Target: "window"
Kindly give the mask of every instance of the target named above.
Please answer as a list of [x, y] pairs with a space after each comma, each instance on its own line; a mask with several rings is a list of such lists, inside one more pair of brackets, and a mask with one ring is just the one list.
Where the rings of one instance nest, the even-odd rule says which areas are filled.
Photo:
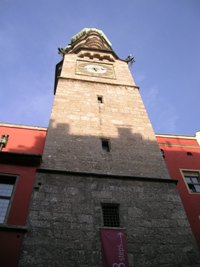
[[105, 203], [107, 204], [102, 204], [103, 220], [104, 226], [111, 227], [118, 227], [120, 226], [119, 213], [119, 204], [115, 204]]
[[162, 157], [165, 158], [165, 153], [163, 149], [159, 149], [161, 150]]
[[16, 178], [15, 176], [5, 175], [0, 174], [0, 223], [4, 223], [5, 222], [9, 207], [12, 195], [15, 182]]
[[200, 193], [200, 172], [198, 171], [183, 171], [183, 174], [188, 187], [191, 193]]
[[110, 141], [107, 139], [101, 139], [102, 145], [102, 149], [107, 152], [110, 152]]
[[103, 103], [103, 96], [98, 95], [97, 98], [97, 102], [101, 104]]

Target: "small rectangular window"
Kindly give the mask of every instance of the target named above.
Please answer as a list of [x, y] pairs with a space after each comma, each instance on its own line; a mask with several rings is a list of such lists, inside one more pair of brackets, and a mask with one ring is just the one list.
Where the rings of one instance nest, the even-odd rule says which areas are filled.
[[110, 152], [110, 143], [109, 139], [101, 139], [102, 145], [102, 149], [107, 152]]
[[186, 182], [190, 192], [193, 193], [200, 193], [200, 172], [198, 171], [183, 171], [184, 178]]
[[120, 227], [119, 212], [119, 204], [107, 203], [103, 204], [102, 203], [103, 220], [104, 226], [111, 227]]
[[98, 95], [97, 98], [97, 102], [102, 104], [103, 102], [103, 96]]
[[12, 196], [13, 191], [15, 182], [17, 177], [8, 175], [0, 174], [0, 223], [5, 223], [5, 222], [7, 215], [10, 203]]

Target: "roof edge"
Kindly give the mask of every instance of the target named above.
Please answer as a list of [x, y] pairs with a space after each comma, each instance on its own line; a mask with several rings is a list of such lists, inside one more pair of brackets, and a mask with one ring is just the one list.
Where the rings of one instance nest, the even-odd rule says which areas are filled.
[[163, 137], [176, 138], [191, 139], [196, 139], [196, 138], [195, 134], [194, 136], [186, 135], [182, 135], [168, 134], [155, 134], [156, 137]]
[[3, 126], [5, 127], [16, 128], [32, 129], [37, 130], [46, 131], [47, 129], [47, 127], [33, 126], [26, 125], [16, 124], [0, 123], [0, 127]]

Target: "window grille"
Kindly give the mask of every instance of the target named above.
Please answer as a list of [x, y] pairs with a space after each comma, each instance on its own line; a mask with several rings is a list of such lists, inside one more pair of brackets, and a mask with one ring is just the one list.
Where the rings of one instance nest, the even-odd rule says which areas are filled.
[[119, 205], [117, 204], [102, 204], [103, 219], [104, 225], [104, 226], [111, 227], [120, 227], [119, 212]]

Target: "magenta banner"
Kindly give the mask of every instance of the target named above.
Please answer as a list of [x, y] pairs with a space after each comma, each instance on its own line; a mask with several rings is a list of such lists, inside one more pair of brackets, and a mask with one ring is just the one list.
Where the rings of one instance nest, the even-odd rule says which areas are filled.
[[125, 232], [123, 229], [101, 229], [100, 232], [101, 239], [102, 253], [102, 260], [103, 264], [102, 267], [128, 267], [127, 243], [126, 239]]

